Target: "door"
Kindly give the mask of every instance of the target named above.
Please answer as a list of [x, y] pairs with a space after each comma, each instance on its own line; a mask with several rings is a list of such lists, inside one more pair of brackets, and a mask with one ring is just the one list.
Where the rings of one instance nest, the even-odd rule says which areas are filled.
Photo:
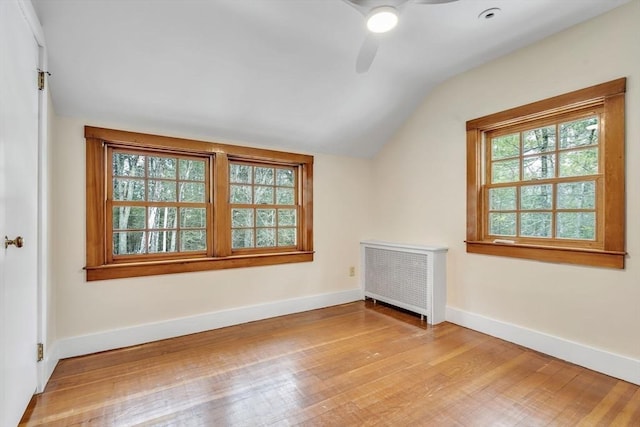
[[[16, 426], [37, 386], [37, 339], [38, 205], [38, 103], [37, 72], [39, 60], [39, 47], [17, 0], [0, 0], [0, 246], [0, 426]], [[5, 234], [10, 240], [20, 236], [25, 240], [22, 249], [13, 244], [5, 248]]]

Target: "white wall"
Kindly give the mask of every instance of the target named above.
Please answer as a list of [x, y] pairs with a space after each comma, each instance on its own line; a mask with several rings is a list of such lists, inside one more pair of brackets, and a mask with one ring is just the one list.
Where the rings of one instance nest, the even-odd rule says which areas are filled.
[[[125, 130], [158, 133], [153, 129], [138, 129], [111, 124], [93, 123], [88, 119], [57, 117], [56, 121], [53, 154], [53, 194], [52, 219], [53, 241], [57, 242], [52, 263], [55, 291], [56, 333], [59, 340], [94, 334], [254, 305], [267, 304], [290, 299], [359, 289], [358, 277], [349, 277], [349, 267], [358, 265], [360, 240], [365, 237], [370, 211], [366, 206], [369, 202], [370, 164], [369, 160], [319, 155], [315, 155], [314, 172], [314, 224], [315, 262], [305, 263], [101, 281], [86, 282], [83, 267], [85, 263], [85, 155], [84, 124], [102, 126]], [[190, 138], [194, 135], [175, 135], [162, 130], [161, 134]], [[199, 135], [198, 139], [214, 141], [216, 137]], [[62, 357], [78, 352], [60, 349]]]
[[[434, 90], [396, 136], [374, 159], [373, 166], [376, 200], [375, 238], [421, 244], [442, 244], [448, 246], [448, 304], [451, 308], [486, 317], [640, 361], [640, 261], [640, 101], [640, 1], [634, 0], [628, 4], [592, 20], [444, 82]], [[465, 121], [563, 93], [615, 79], [627, 76], [626, 152], [627, 172], [627, 250], [629, 254], [625, 271], [555, 264], [465, 253], [466, 221], [466, 150]]]

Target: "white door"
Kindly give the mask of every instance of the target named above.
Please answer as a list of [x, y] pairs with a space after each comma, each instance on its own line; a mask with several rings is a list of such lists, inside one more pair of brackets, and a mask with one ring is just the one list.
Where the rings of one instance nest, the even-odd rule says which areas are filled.
[[[37, 342], [38, 198], [38, 98], [37, 77], [39, 47], [17, 0], [0, 0], [0, 273], [0, 426], [16, 426], [37, 386], [36, 346]], [[5, 234], [10, 240], [20, 236], [25, 240], [22, 248], [12, 245], [5, 248]]]

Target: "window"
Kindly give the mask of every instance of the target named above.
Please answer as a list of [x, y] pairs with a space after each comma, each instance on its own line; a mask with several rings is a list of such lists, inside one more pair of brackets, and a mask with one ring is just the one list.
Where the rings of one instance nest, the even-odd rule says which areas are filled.
[[87, 280], [93, 280], [308, 261], [313, 261], [312, 206], [312, 156], [97, 128], [87, 126], [84, 131], [87, 142]]
[[178, 254], [189, 256], [198, 253], [207, 253], [207, 217], [210, 189], [208, 177], [210, 168], [209, 157], [161, 155], [152, 152], [124, 150], [108, 147], [110, 185], [107, 188], [107, 211], [112, 214], [107, 216], [107, 247], [112, 248], [108, 255], [108, 261], [131, 259], [137, 255], [142, 259], [148, 255], [163, 256]]
[[231, 228], [232, 251], [239, 252], [245, 249], [267, 249], [276, 247], [287, 248], [292, 248], [296, 246], [298, 240], [297, 233], [297, 220], [298, 214], [295, 189], [297, 180], [295, 169], [290, 167], [273, 167], [257, 164], [251, 164], [240, 162], [230, 162], [230, 203], [232, 223]]
[[[523, 242], [528, 240], [542, 244], [555, 240], [556, 244], [569, 246], [578, 245], [601, 247], [601, 235], [596, 235], [596, 230], [601, 231], [603, 227], [596, 227], [597, 196], [602, 193], [599, 157], [599, 132], [602, 112], [590, 109], [585, 116], [567, 117], [561, 122], [546, 120], [533, 129], [531, 124], [521, 131], [513, 133], [491, 132], [486, 133], [486, 155], [485, 198], [484, 203], [487, 207], [487, 235], [492, 238], [517, 238]], [[514, 131], [510, 126], [508, 132]]]
[[624, 94], [627, 80], [620, 79], [467, 122], [467, 252], [559, 262], [619, 268], [624, 268]]

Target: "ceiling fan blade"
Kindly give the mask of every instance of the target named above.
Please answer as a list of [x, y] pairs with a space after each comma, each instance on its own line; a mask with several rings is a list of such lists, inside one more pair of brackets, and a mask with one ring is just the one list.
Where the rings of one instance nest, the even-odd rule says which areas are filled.
[[390, 6], [397, 7], [409, 0], [343, 0], [346, 2], [357, 8], [361, 8], [368, 11], [373, 8], [381, 6]]
[[413, 0], [413, 3], [420, 4], [441, 4], [453, 2], [457, 1], [459, 0]]
[[366, 73], [369, 69], [374, 59], [378, 49], [379, 42], [377, 37], [372, 34], [368, 34], [363, 43], [361, 47], [357, 56], [356, 63], [356, 72], [359, 74]]
[[360, 13], [365, 16], [366, 16], [367, 13], [369, 9], [370, 8], [365, 5], [364, 5], [357, 1], [353, 0], [344, 0], [345, 3], [352, 7]]
[[[372, 9], [383, 6], [390, 6], [399, 9], [406, 3], [410, 0], [342, 0], [346, 3], [355, 9], [359, 12], [366, 17], [367, 15]], [[446, 0], [449, 1], [456, 1], [454, 0]]]

